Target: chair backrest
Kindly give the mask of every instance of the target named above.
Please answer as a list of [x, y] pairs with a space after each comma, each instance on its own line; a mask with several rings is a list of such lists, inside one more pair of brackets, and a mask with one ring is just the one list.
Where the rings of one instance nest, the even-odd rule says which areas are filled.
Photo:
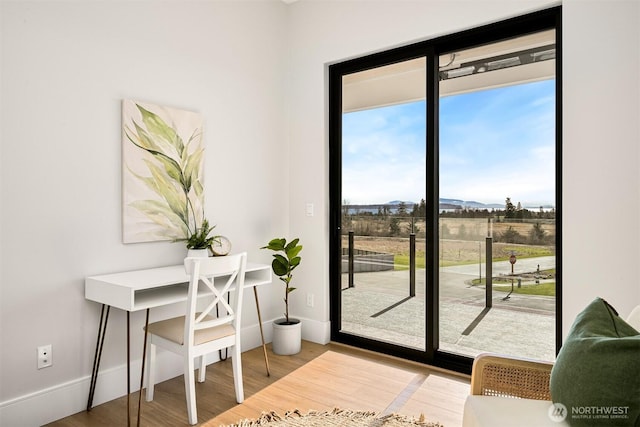
[[[194, 334], [196, 330], [231, 324], [238, 332], [241, 326], [240, 324], [246, 264], [246, 252], [222, 257], [187, 257], [184, 261], [186, 272], [190, 277], [184, 335], [184, 344], [190, 346], [194, 345]], [[198, 297], [204, 293], [210, 293], [209, 298], [202, 298], [207, 304], [203, 310], [197, 310]], [[217, 313], [213, 313], [217, 305], [220, 309]], [[211, 320], [210, 315], [216, 318]]]

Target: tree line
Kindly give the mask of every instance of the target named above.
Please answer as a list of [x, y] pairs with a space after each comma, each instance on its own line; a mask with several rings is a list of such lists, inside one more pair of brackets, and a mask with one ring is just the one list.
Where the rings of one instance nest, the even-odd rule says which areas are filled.
[[[357, 235], [370, 236], [381, 236], [404, 237], [414, 234], [420, 237], [424, 237], [424, 231], [416, 223], [426, 218], [426, 202], [423, 198], [419, 203], [413, 204], [411, 211], [405, 202], [401, 202], [396, 205], [396, 211], [392, 212], [388, 205], [379, 205], [377, 213], [370, 211], [349, 213], [349, 209], [343, 209], [342, 229], [345, 234], [349, 231], [354, 231]], [[506, 197], [504, 209], [478, 209], [464, 208], [440, 212], [440, 218], [454, 218], [467, 219], [490, 218], [497, 222], [507, 223], [512, 222], [533, 222], [532, 227], [525, 236], [510, 225], [505, 231], [494, 234], [494, 241], [498, 242], [528, 244], [544, 244], [553, 243], [555, 236], [549, 234], [542, 226], [540, 220], [555, 220], [555, 210], [546, 211], [542, 208], [537, 212], [522, 208], [521, 203], [513, 204], [510, 197]], [[466, 230], [464, 223], [452, 232], [446, 224], [442, 223], [440, 227], [440, 237], [448, 239], [473, 240], [479, 236], [477, 230]], [[372, 219], [367, 222], [366, 218]]]
[[[543, 206], [540, 206], [538, 211], [523, 208], [519, 201], [516, 206], [512, 202], [510, 197], [505, 198], [505, 209], [485, 209], [463, 208], [451, 210], [442, 210], [439, 217], [452, 218], [494, 218], [497, 220], [516, 220], [539, 219], [555, 219], [555, 208], [545, 211]], [[414, 208], [416, 212], [420, 212], [420, 205], [416, 204]]]
[[[494, 208], [488, 209], [473, 208], [460, 206], [441, 210], [439, 216], [443, 218], [493, 218], [499, 221], [504, 220], [551, 219], [555, 219], [555, 209], [546, 210], [541, 205], [537, 211], [523, 208], [520, 202], [514, 205], [509, 196], [505, 200], [505, 205], [504, 209], [498, 209]], [[410, 208], [406, 202], [400, 202], [396, 205], [384, 204], [386, 205], [373, 205], [378, 212], [373, 212], [371, 208], [362, 210], [357, 206], [352, 206], [343, 202], [343, 216], [354, 215], [356, 216], [401, 217], [426, 218], [426, 203], [425, 199], [421, 199], [419, 203], [416, 203]], [[356, 211], [350, 214], [350, 210]]]

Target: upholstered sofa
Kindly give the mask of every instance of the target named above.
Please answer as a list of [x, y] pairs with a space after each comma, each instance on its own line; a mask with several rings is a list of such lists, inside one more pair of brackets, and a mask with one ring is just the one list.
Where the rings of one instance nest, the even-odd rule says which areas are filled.
[[[493, 354], [482, 354], [476, 357], [472, 370], [471, 393], [467, 398], [464, 406], [463, 427], [478, 427], [482, 426], [501, 427], [521, 427], [568, 426], [574, 421], [567, 418], [566, 408], [554, 406], [551, 394], [551, 377], [554, 364], [547, 362], [522, 359]], [[640, 331], [640, 304], [630, 313], [625, 322], [636, 331]], [[618, 424], [605, 422], [600, 425], [638, 425], [637, 410], [626, 423]], [[639, 390], [640, 378], [636, 379], [631, 378], [634, 393]], [[640, 335], [633, 337], [633, 353], [635, 353]], [[581, 316], [578, 316], [570, 334], [579, 326]], [[588, 350], [580, 353], [582, 357], [589, 357]], [[576, 331], [576, 335], [584, 336], [584, 331]], [[637, 363], [633, 362], [635, 367], [637, 370]], [[640, 394], [636, 397], [640, 402]], [[637, 359], [640, 361], [640, 352]], [[560, 362], [560, 353], [557, 358]]]

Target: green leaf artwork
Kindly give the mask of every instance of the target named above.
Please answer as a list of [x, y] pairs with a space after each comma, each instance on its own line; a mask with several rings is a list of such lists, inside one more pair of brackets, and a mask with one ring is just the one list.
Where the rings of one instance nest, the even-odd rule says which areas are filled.
[[168, 240], [186, 240], [202, 227], [204, 218], [203, 181], [203, 170], [204, 148], [202, 138], [203, 116], [193, 112], [123, 99], [122, 110], [123, 179], [123, 243], [129, 243]]

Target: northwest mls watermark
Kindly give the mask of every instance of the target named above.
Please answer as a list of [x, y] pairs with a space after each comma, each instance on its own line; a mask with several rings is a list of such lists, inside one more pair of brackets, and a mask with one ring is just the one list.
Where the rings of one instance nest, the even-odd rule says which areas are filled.
[[551, 420], [555, 422], [561, 422], [565, 420], [568, 414], [566, 406], [560, 403], [553, 403], [549, 408], [548, 415]]
[[570, 412], [566, 406], [560, 403], [553, 403], [548, 411], [548, 415], [551, 420], [557, 422], [563, 422], [566, 418], [575, 419], [579, 419], [583, 420], [587, 419], [592, 420], [620, 420], [629, 419], [629, 406], [572, 406]]

